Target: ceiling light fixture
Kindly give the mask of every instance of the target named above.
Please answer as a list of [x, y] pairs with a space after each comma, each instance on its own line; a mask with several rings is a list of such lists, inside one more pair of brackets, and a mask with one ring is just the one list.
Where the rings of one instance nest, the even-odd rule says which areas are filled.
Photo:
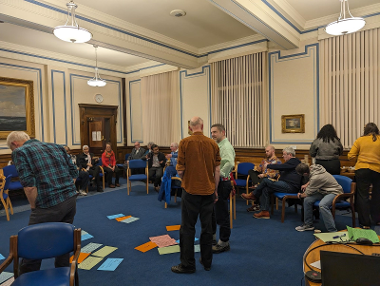
[[[325, 30], [328, 34], [333, 35], [344, 35], [350, 33], [356, 32], [364, 27], [366, 23], [364, 19], [360, 17], [353, 17], [349, 9], [349, 7], [348, 0], [340, 0], [341, 2], [341, 11], [338, 20], [331, 23], [326, 26]], [[351, 17], [346, 18], [346, 14], [350, 16]]]
[[83, 28], [79, 27], [75, 17], [75, 10], [78, 6], [72, 1], [71, 1], [66, 4], [67, 8], [67, 20], [65, 25], [58, 26], [54, 28], [53, 32], [55, 36], [62, 40], [67, 42], [78, 43], [84, 43], [88, 41], [92, 38], [92, 34], [87, 30]]
[[99, 74], [97, 62], [97, 50], [98, 46], [94, 44], [96, 59], [95, 76], [87, 82], [89, 86], [96, 87], [104, 87], [106, 85], [106, 81], [101, 78]]

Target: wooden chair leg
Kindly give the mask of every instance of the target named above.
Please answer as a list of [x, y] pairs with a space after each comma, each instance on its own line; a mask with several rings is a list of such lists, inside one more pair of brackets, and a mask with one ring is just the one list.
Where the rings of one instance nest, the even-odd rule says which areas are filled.
[[165, 208], [167, 208], [167, 203], [165, 201]]
[[175, 189], [174, 202], [177, 203], [177, 189]]
[[279, 202], [279, 200], [276, 196], [276, 210], [278, 210]]
[[103, 180], [103, 190], [105, 190], [105, 179], [104, 174], [102, 178]]
[[147, 178], [146, 187], [147, 194], [149, 194], [149, 182]]
[[127, 180], [127, 192], [128, 196], [130, 192], [130, 182], [131, 181]]

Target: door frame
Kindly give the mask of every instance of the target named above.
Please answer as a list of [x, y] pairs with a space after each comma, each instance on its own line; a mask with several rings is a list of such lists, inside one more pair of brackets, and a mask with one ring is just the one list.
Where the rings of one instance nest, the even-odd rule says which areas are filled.
[[[78, 104], [80, 111], [80, 128], [81, 142], [81, 146], [89, 144], [88, 137], [88, 124], [87, 117], [101, 117], [110, 119], [110, 125], [111, 143], [112, 149], [116, 156], [117, 152], [117, 130], [116, 126], [117, 122], [117, 118], [118, 106], [110, 105], [81, 104]], [[100, 153], [95, 155], [101, 155]]]

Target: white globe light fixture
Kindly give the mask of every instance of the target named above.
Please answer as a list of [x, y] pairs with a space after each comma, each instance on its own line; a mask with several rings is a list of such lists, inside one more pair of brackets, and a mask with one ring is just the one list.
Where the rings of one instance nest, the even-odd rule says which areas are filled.
[[106, 81], [101, 78], [99, 74], [97, 63], [97, 50], [98, 46], [96, 45], [94, 45], [96, 58], [95, 77], [89, 80], [88, 80], [87, 84], [90, 86], [95, 87], [104, 87], [106, 85]]
[[72, 1], [66, 4], [68, 12], [67, 16], [67, 20], [65, 25], [58, 26], [53, 29], [53, 34], [60, 39], [67, 42], [78, 43], [84, 43], [88, 41], [92, 38], [92, 34], [84, 28], [79, 27], [75, 17], [75, 10], [78, 6]]
[[[364, 19], [360, 17], [353, 17], [349, 9], [349, 7], [348, 0], [340, 0], [341, 2], [341, 11], [338, 20], [331, 23], [326, 26], [325, 30], [328, 34], [337, 36], [355, 32], [361, 29], [365, 26], [366, 23]], [[346, 14], [350, 16], [351, 17], [346, 18]]]

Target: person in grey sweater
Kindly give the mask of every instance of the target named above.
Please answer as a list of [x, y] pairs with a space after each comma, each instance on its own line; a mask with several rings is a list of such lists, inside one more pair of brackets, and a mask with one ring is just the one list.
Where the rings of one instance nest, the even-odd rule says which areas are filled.
[[316, 159], [315, 163], [321, 165], [331, 174], [336, 175], [340, 175], [340, 164], [339, 157], [343, 152], [343, 147], [340, 141], [334, 128], [331, 124], [325, 124], [321, 129], [318, 134], [316, 139], [313, 142], [310, 149], [310, 153], [311, 157]]
[[313, 206], [316, 201], [320, 201], [319, 205], [319, 209], [323, 219], [326, 228], [328, 232], [337, 232], [334, 219], [330, 210], [332, 203], [336, 196], [343, 193], [343, 189], [342, 188], [331, 174], [327, 172], [323, 166], [317, 164], [310, 167], [306, 163], [301, 163], [296, 167], [296, 171], [300, 174], [305, 175], [309, 175], [309, 182], [301, 187], [302, 193], [298, 193], [298, 198], [304, 198], [304, 224], [295, 228], [298, 231], [314, 230], [313, 221]]

